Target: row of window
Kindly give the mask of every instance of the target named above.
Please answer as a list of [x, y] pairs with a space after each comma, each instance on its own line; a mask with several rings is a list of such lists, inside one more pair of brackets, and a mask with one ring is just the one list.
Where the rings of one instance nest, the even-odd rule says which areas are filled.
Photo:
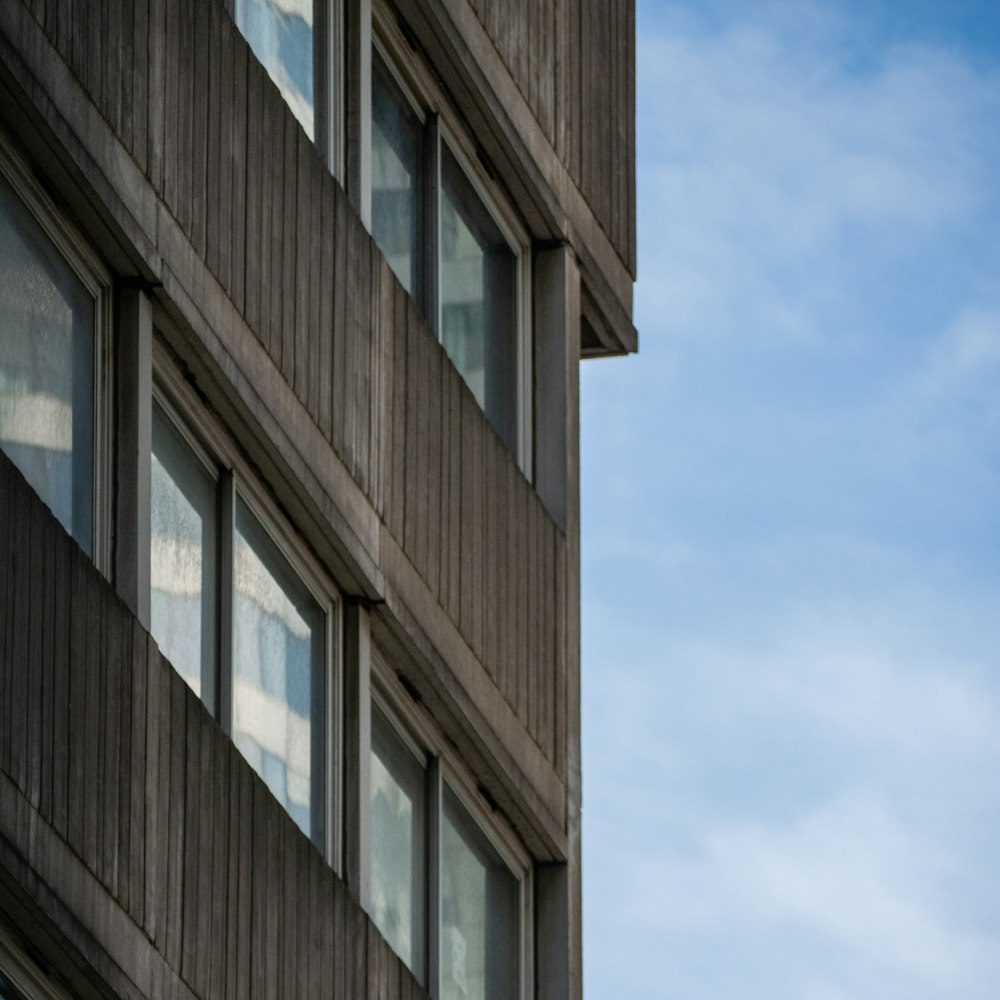
[[[337, 591], [302, 552], [293, 562], [288, 554], [295, 542], [252, 503], [252, 485], [233, 457], [222, 464], [206, 452], [170, 411], [163, 389], [153, 411], [151, 498], [151, 631], [168, 657], [230, 732], [234, 742], [304, 832], [333, 857], [329, 804], [334, 800], [333, 777], [336, 770], [326, 719], [338, 715], [330, 693], [335, 688]], [[423, 727], [423, 740], [401, 722], [384, 693], [372, 707], [370, 763], [370, 909], [377, 926], [424, 986], [435, 974], [441, 1000], [517, 996], [522, 965], [521, 926], [528, 867], [511, 856], [505, 861], [463, 801], [459, 771], [444, 776], [432, 729]], [[440, 962], [430, 962], [436, 932]]]
[[[442, 752], [432, 729], [404, 723], [378, 688], [372, 706], [370, 775], [371, 859], [371, 915], [394, 949], [432, 994], [445, 1000], [519, 997], [528, 990], [531, 868], [516, 842], [504, 837], [499, 827], [477, 823], [473, 816], [474, 790], [463, 783], [461, 770]], [[388, 684], [390, 674], [383, 668], [375, 673]]]
[[526, 353], [519, 341], [521, 302], [526, 282], [523, 250], [498, 212], [489, 205], [487, 193], [463, 163], [449, 132], [392, 70], [381, 46], [373, 56], [372, 89], [372, 233], [398, 278], [426, 313], [445, 349], [502, 440], [514, 454], [519, 454], [520, 421], [519, 355]]
[[[370, 201], [370, 231], [399, 280], [415, 300], [495, 430], [527, 472], [529, 451], [528, 246], [527, 237], [497, 188], [484, 173], [443, 94], [398, 36], [391, 17], [376, 15], [369, 87], [370, 164], [364, 201]], [[233, 12], [237, 24], [301, 124], [335, 170], [338, 159], [337, 128], [316, 129], [316, 121], [335, 123], [339, 115], [336, 31], [317, 31], [317, 24], [337, 25], [343, 14], [334, 0], [236, 0]]]
[[[149, 478], [149, 610], [151, 631], [161, 648], [306, 835], [336, 863], [339, 756], [340, 599], [336, 586], [276, 508], [223, 429], [212, 420], [162, 348], [156, 347], [154, 361]], [[519, 996], [528, 970], [530, 863], [502, 825], [479, 807], [473, 785], [424, 719], [403, 711], [385, 668], [371, 718], [369, 829], [370, 910], [377, 925], [417, 977], [443, 1000]], [[0, 145], [0, 445], [71, 534], [105, 568], [109, 456], [110, 276], [32, 184], [16, 157]]]
[[159, 400], [154, 402], [152, 424], [150, 571], [151, 632], [165, 654], [233, 738], [234, 742], [302, 830], [323, 847], [329, 825], [325, 805], [332, 797], [324, 779], [326, 695], [336, 604], [332, 586], [322, 587], [315, 573], [307, 584], [302, 561], [294, 568], [286, 554], [289, 544], [255, 505], [249, 477], [239, 477], [219, 457], [200, 447]]

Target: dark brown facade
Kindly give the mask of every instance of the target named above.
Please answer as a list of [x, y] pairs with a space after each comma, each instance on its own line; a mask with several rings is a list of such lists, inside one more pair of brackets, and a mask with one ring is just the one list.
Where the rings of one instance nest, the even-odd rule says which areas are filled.
[[[632, 2], [408, 0], [376, 9], [356, 0], [330, 8], [342, 21], [337, 66], [343, 162], [339, 166], [307, 136], [222, 3], [211, 0], [12, 1], [0, 6], [0, 136], [37, 195], [86, 242], [108, 277], [95, 488], [96, 541], [85, 555], [6, 457], [0, 454], [0, 938], [62, 996], [399, 998], [427, 994], [371, 920], [368, 799], [373, 691], [425, 729], [481, 814], [523, 858], [519, 995], [554, 999], [580, 996], [578, 363], [581, 357], [635, 350], [630, 291], [635, 269], [634, 10]], [[149, 637], [149, 421], [153, 397], [176, 383], [175, 407], [202, 410], [310, 565], [332, 582], [329, 737], [331, 829], [318, 844], [301, 832], [201, 701]], [[375, 23], [393, 24], [448, 105], [494, 196], [507, 204], [525, 235], [526, 448], [515, 454], [500, 440], [427, 316], [397, 279], [366, 227], [367, 58]], [[430, 930], [425, 982], [433, 996], [441, 944]]]

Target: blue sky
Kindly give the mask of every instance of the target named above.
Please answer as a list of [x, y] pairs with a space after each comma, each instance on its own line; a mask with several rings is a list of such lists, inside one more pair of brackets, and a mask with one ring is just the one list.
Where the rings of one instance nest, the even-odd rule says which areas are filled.
[[582, 366], [585, 980], [588, 999], [930, 1000], [996, 1000], [1000, 987], [1000, 445], [1000, 14], [994, 2], [650, 2], [639, 1], [639, 356]]

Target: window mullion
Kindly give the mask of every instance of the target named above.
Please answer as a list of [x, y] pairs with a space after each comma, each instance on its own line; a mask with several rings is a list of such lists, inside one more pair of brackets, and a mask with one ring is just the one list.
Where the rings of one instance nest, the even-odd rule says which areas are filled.
[[356, 600], [344, 604], [343, 625], [344, 648], [343, 657], [344, 792], [343, 797], [343, 876], [356, 900], [366, 911], [370, 911], [371, 849], [369, 824], [370, 796], [370, 763], [372, 743], [370, 673], [370, 625], [368, 611]]
[[314, 129], [314, 142], [329, 171], [334, 172], [330, 137], [331, 129], [330, 87], [331, 71], [331, 33], [330, 29], [331, 13], [329, 0], [313, 0], [313, 26], [314, 34], [313, 57]]
[[441, 140], [440, 117], [435, 113], [429, 113], [425, 125], [425, 168], [423, 172], [423, 187], [422, 200], [423, 222], [422, 230], [424, 239], [422, 276], [423, 284], [423, 303], [426, 317], [439, 338], [441, 328], [439, 302], [439, 249], [440, 233], [439, 210], [440, 175], [440, 146]]
[[146, 294], [134, 285], [121, 285], [116, 290], [116, 378], [117, 382], [116, 475], [115, 579], [118, 591], [145, 629], [151, 626], [150, 588], [150, 501], [152, 421], [152, 306]]
[[432, 1000], [438, 1000], [441, 994], [440, 889], [441, 847], [441, 830], [443, 799], [443, 781], [439, 758], [433, 757], [428, 765], [426, 778], [427, 794], [426, 812], [427, 834], [426, 838], [427, 862], [427, 988]]
[[233, 674], [233, 620], [235, 576], [235, 480], [231, 470], [226, 469], [221, 472], [219, 485], [218, 640], [218, 656], [211, 687], [215, 700], [215, 714], [224, 732], [232, 736]]
[[325, 829], [324, 858], [340, 874], [344, 824], [341, 809], [343, 778], [341, 765], [342, 753], [340, 738], [342, 731], [343, 679], [342, 673], [344, 666], [340, 639], [344, 625], [343, 604], [339, 602], [329, 610], [327, 621], [326, 650], [323, 674], [324, 688], [323, 732], [323, 768]]
[[315, 144], [329, 172], [340, 181], [344, 177], [343, 148], [343, 96], [344, 84], [343, 59], [344, 9], [340, 0], [314, 0], [313, 10], [314, 38], [314, 124]]
[[371, 141], [372, 6], [370, 0], [344, 0], [345, 24], [345, 60], [346, 122], [345, 133], [346, 155], [345, 186], [348, 196], [369, 232], [372, 226]]

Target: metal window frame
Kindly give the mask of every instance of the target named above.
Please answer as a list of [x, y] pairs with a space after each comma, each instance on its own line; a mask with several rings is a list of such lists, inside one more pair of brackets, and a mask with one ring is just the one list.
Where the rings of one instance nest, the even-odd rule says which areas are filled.
[[[436, 255], [437, 237], [435, 222], [437, 214], [437, 174], [438, 124], [437, 115], [420, 102], [411, 84], [399, 70], [397, 63], [379, 34], [372, 33], [372, 61], [371, 76], [374, 77], [375, 57], [379, 61], [422, 127], [421, 189], [417, 193], [422, 242], [420, 247], [419, 282], [412, 295], [418, 307], [427, 316], [437, 315], [436, 266], [430, 266]], [[372, 185], [373, 155], [370, 149], [367, 169], [364, 176], [365, 196], [368, 205], [367, 228], [372, 230]], [[369, 141], [370, 146], [374, 132], [374, 105], [370, 99], [368, 112], [370, 120]], [[373, 88], [369, 85], [369, 98]]]
[[[313, 0], [313, 76], [314, 110], [312, 141], [332, 176], [342, 181], [345, 174], [346, 146], [345, 138], [346, 112], [345, 6], [350, 0]], [[225, 8], [238, 31], [236, 0], [224, 0]]]
[[331, 174], [340, 181], [345, 175], [346, 90], [345, 51], [345, 13], [343, 0], [314, 0], [314, 23], [317, 27], [316, 36], [321, 39], [321, 52], [314, 52], [315, 93], [323, 95], [322, 106], [316, 109], [315, 130], [315, 142]]
[[235, 531], [235, 503], [239, 497], [309, 594], [317, 601], [325, 617], [321, 736], [323, 744], [323, 843], [319, 845], [328, 863], [340, 874], [343, 839], [343, 786], [340, 745], [343, 731], [343, 626], [344, 594], [276, 503], [227, 430], [223, 428], [177, 369], [159, 335], [155, 335], [153, 349], [153, 399], [216, 482], [219, 490], [218, 525], [220, 548], [216, 599], [218, 610], [219, 649], [215, 672], [214, 716], [228, 736], [232, 731], [232, 694], [233, 566]]
[[113, 394], [114, 376], [112, 330], [114, 309], [112, 276], [90, 244], [41, 186], [28, 165], [4, 131], [0, 129], [0, 172], [94, 300], [94, 341], [92, 401], [93, 476], [91, 561], [108, 578], [112, 576], [113, 456]]
[[[529, 237], [506, 200], [501, 198], [496, 185], [487, 177], [478, 157], [471, 153], [453, 125], [445, 119], [440, 122], [438, 142], [447, 147], [493, 220], [515, 258], [516, 304], [515, 352], [517, 371], [517, 461], [529, 482], [534, 481], [531, 466], [533, 415], [531, 388], [533, 383], [531, 337], [531, 245]], [[434, 223], [438, 235], [436, 241], [440, 246], [440, 225], [441, 157], [439, 148], [436, 159], [436, 188], [438, 193]], [[440, 293], [438, 289], [435, 331], [441, 338]], [[435, 255], [434, 266], [435, 276], [440, 287], [439, 253]]]
[[[150, 420], [151, 427], [149, 475], [150, 479], [149, 494], [150, 506], [145, 516], [151, 523], [152, 511], [152, 460], [153, 438], [152, 427], [156, 419], [157, 409], [189, 452], [198, 466], [211, 479], [214, 496], [214, 520], [217, 539], [215, 593], [216, 614], [215, 659], [211, 678], [201, 678], [202, 688], [198, 696], [212, 716], [218, 720], [224, 718], [220, 677], [221, 665], [225, 658], [222, 647], [226, 637], [222, 625], [221, 604], [223, 599], [225, 571], [223, 530], [224, 524], [224, 492], [226, 477], [225, 470], [213, 459], [210, 453], [187, 424], [178, 407], [154, 379], [151, 383]], [[149, 577], [145, 582], [145, 589], [150, 595], [150, 619], [147, 627], [152, 635], [152, 552], [148, 563]], [[152, 530], [145, 541], [152, 548]]]
[[[389, 699], [373, 686], [371, 693], [370, 709], [373, 723], [370, 732], [374, 734], [374, 713], [378, 711], [402, 750], [417, 763], [423, 775], [424, 851], [423, 873], [425, 886], [424, 913], [424, 940], [418, 944], [424, 951], [425, 982], [421, 984], [429, 990], [436, 981], [437, 964], [435, 951], [437, 936], [435, 917], [438, 911], [438, 887], [433, 845], [437, 843], [439, 822], [436, 808], [435, 779], [437, 760], [432, 754], [424, 750], [394, 710]], [[364, 864], [371, 865], [371, 843], [366, 846]], [[374, 735], [367, 752], [374, 754]], [[364, 803], [364, 808], [370, 809], [370, 799]], [[370, 885], [372, 876], [369, 870], [368, 880]]]

